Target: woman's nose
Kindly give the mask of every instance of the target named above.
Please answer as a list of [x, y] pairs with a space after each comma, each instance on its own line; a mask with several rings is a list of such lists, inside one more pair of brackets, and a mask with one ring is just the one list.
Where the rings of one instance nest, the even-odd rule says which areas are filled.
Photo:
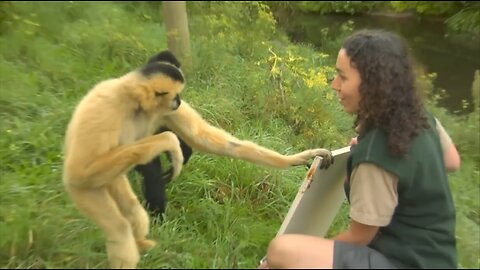
[[332, 89], [338, 92], [339, 90], [340, 92], [340, 88], [338, 83], [337, 76], [335, 76], [333, 80], [332, 79], [330, 85]]

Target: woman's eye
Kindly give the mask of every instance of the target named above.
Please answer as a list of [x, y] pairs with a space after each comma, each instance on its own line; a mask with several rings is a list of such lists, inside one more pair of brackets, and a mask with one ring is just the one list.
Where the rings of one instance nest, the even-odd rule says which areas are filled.
[[155, 92], [155, 94], [158, 98], [158, 96], [163, 96], [168, 94], [168, 92]]

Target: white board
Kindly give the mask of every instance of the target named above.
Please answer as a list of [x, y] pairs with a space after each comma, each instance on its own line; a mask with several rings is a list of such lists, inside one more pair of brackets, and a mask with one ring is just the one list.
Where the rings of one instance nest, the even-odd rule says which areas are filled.
[[284, 234], [303, 234], [324, 237], [328, 230], [345, 199], [344, 188], [344, 180], [346, 176], [346, 172], [347, 160], [350, 153], [350, 146], [332, 151], [334, 158], [334, 164], [330, 166], [327, 170], [319, 168], [322, 158], [316, 157], [299, 189], [295, 198], [276, 236]]

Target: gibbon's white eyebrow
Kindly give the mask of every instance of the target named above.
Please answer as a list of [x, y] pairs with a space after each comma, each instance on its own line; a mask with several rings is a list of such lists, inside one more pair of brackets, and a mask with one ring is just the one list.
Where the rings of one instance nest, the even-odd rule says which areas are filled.
[[173, 65], [165, 62], [151, 62], [153, 63], [149, 63], [140, 69], [141, 74], [147, 78], [153, 75], [158, 74], [160, 73], [165, 75], [176, 81], [183, 83], [185, 82], [185, 79], [183, 74], [181, 70]]
[[169, 65], [176, 69], [181, 73], [182, 77], [184, 77], [184, 75], [182, 69], [171, 63], [166, 61], [158, 61], [158, 63], [163, 63], [161, 64]]

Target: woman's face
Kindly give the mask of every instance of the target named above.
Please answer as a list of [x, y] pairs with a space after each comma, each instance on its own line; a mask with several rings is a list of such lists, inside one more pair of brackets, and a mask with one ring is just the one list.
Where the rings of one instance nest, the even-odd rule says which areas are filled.
[[339, 99], [340, 103], [344, 106], [344, 110], [348, 113], [353, 114], [357, 113], [359, 109], [360, 95], [359, 89], [361, 81], [360, 74], [356, 68], [351, 65], [350, 59], [347, 54], [345, 49], [342, 48], [339, 52], [336, 63], [336, 67], [337, 73], [334, 79], [330, 86], [337, 92]]

